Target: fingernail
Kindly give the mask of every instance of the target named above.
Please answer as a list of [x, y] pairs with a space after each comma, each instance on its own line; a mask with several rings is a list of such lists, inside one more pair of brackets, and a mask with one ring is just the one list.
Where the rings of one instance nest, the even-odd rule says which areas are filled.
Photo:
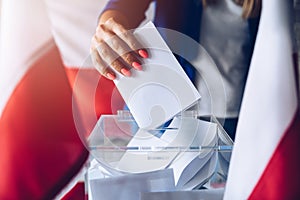
[[148, 58], [148, 54], [147, 51], [143, 50], [139, 50], [138, 52], [140, 56], [144, 58]]
[[137, 70], [142, 70], [142, 68], [141, 64], [137, 62], [133, 62], [132, 64], [132, 68], [133, 67]]
[[131, 77], [131, 72], [125, 68], [122, 68], [121, 71], [122, 74], [129, 77], [130, 75]]
[[115, 75], [114, 75], [110, 73], [105, 74], [107, 75], [107, 78], [111, 79], [109, 80], [114, 80], [116, 78]]

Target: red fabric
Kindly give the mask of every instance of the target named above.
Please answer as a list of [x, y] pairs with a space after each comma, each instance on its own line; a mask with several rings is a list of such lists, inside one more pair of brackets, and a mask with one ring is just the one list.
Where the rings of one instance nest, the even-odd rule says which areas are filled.
[[290, 127], [286, 131], [283, 138], [273, 155], [268, 165], [249, 198], [249, 199], [260, 200], [266, 199], [267, 200], [295, 200], [300, 199], [300, 182], [299, 184], [300, 176], [300, 158], [299, 154], [300, 134], [300, 117], [298, 112]]
[[88, 199], [86, 194], [85, 193], [85, 186], [83, 182], [80, 182], [76, 184], [72, 189], [72, 190], [67, 193], [62, 199], [63, 200], [83, 200]]
[[87, 134], [87, 135], [91, 132], [100, 116], [103, 114], [111, 114], [123, 109], [125, 104], [120, 94], [114, 85], [113, 81], [107, 79], [101, 76], [97, 70], [93, 69], [82, 69], [66, 67], [65, 69], [71, 85], [73, 89], [74, 93], [74, 98], [78, 107], [79, 112], [83, 121], [85, 129], [83, 134]]
[[73, 120], [71, 100], [72, 92], [68, 81], [57, 49], [53, 48], [36, 62], [32, 66], [16, 87], [8, 102], [0, 119], [0, 150], [1, 154], [0, 159], [0, 199], [52, 199], [70, 180], [80, 169], [87, 158], [88, 153], [77, 133]]

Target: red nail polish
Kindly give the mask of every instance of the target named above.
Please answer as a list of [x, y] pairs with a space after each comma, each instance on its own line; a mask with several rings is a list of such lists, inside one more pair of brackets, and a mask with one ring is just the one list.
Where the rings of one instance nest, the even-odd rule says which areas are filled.
[[132, 68], [133, 67], [137, 70], [142, 70], [142, 68], [141, 64], [137, 62], [133, 62], [132, 64]]
[[131, 72], [125, 68], [122, 68], [121, 71], [122, 74], [129, 77], [130, 75], [131, 77]]
[[110, 73], [105, 74], [107, 75], [107, 78], [111, 79], [109, 80], [114, 80], [116, 78], [115, 75], [114, 75]]
[[140, 56], [144, 58], [148, 58], [148, 54], [147, 51], [143, 50], [139, 50], [138, 52]]

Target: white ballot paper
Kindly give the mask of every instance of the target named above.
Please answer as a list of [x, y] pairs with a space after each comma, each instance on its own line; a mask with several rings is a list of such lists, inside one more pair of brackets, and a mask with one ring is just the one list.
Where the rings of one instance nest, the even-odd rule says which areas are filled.
[[[177, 188], [181, 188], [184, 184], [194, 177], [199, 171], [203, 171], [202, 169], [204, 166], [210, 159], [213, 155], [214, 151], [210, 149], [198, 151], [190, 151], [188, 148], [187, 151], [181, 152], [176, 158], [170, 165], [169, 168], [173, 168], [174, 172], [175, 183]], [[217, 141], [217, 124], [209, 122], [196, 119], [192, 119], [197, 121], [197, 125], [196, 130], [197, 134], [192, 139], [192, 143], [188, 145], [191, 147], [208, 146], [212, 146], [216, 145]], [[185, 137], [189, 135], [188, 133], [192, 130], [186, 130], [182, 136]], [[194, 127], [187, 124], [190, 128], [194, 128]], [[207, 176], [205, 171], [203, 176]], [[167, 137], [164, 134], [162, 138]], [[183, 145], [179, 143], [178, 146]], [[178, 141], [181, 141], [180, 137]], [[197, 180], [200, 181], [202, 180]]]
[[104, 200], [140, 200], [140, 194], [143, 192], [151, 192], [170, 191], [174, 191], [175, 189], [173, 174], [171, 169], [162, 170], [148, 173], [136, 174], [131, 174], [108, 178], [96, 179], [90, 181], [90, 185], [92, 198], [91, 199], [99, 200], [103, 199]]
[[195, 87], [192, 83], [155, 27], [151, 21], [144, 26], [136, 30], [134, 34], [140, 42], [149, 52], [149, 58], [142, 60], [143, 71], [131, 70], [132, 76], [128, 77], [118, 74], [114, 82], [137, 123], [140, 128], [155, 128], [163, 124], [167, 121], [171, 119], [177, 114], [193, 105], [200, 99], [200, 95]]

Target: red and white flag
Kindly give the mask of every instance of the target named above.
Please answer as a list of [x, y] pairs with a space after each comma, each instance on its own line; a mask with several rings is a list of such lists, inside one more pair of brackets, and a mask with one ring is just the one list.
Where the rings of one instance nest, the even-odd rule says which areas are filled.
[[293, 1], [291, 0], [284, 1], [280, 0], [263, 0], [261, 18], [254, 51], [244, 95], [231, 162], [229, 171], [229, 175], [224, 198], [229, 200], [242, 199], [300, 199], [300, 158], [299, 154], [300, 134], [300, 120], [298, 112], [298, 85], [297, 80], [296, 65], [293, 61], [293, 32], [292, 15]]
[[[79, 27], [78, 23], [80, 14], [93, 13], [93, 19], [88, 26], [95, 28], [98, 14], [102, 10], [94, 4], [94, 13], [84, 7], [78, 8], [77, 13], [73, 13], [70, 7], [77, 5], [74, 1], [51, 1], [29, 0], [24, 1], [10, 0], [2, 0], [1, 21], [0, 98], [0, 199], [53, 199], [70, 181], [80, 170], [88, 157], [88, 153], [80, 137], [79, 127], [87, 129], [84, 125], [80, 126], [74, 119], [77, 113], [74, 114], [74, 107], [79, 107], [74, 99], [74, 94], [65, 69], [65, 58], [61, 58], [61, 47], [56, 26], [64, 27], [64, 31], [74, 35], [79, 30], [86, 30], [84, 26]], [[77, 43], [81, 42], [89, 46], [91, 36], [84, 33], [86, 40], [77, 37]], [[73, 27], [66, 23], [69, 18], [76, 22]], [[62, 14], [60, 22], [54, 18]], [[89, 1], [89, 9], [95, 1]], [[100, 105], [100, 108], [107, 109], [105, 105]], [[81, 66], [82, 61], [75, 66]], [[71, 58], [78, 58], [75, 54]]]

